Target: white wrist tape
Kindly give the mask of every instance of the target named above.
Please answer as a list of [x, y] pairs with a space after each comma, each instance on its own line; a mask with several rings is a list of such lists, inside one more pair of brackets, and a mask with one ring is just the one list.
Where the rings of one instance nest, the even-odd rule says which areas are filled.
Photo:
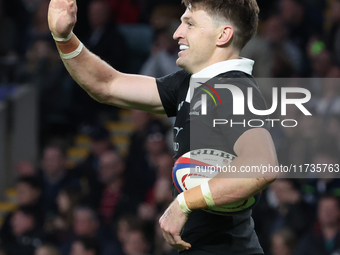
[[177, 197], [177, 200], [179, 204], [180, 208], [184, 213], [189, 214], [192, 212], [188, 207], [185, 200], [184, 193], [180, 193]]
[[59, 53], [62, 59], [64, 59], [68, 60], [76, 57], [80, 54], [83, 49], [84, 46], [83, 43], [80, 42], [80, 43], [77, 49], [70, 53], [65, 54], [59, 51]]
[[206, 182], [202, 184], [201, 185], [201, 190], [204, 198], [209, 208], [215, 206], [215, 205], [210, 189], [209, 184], [210, 183]]
[[65, 38], [60, 38], [53, 35], [55, 34], [51, 33], [54, 40], [58, 42], [65, 42], [71, 39], [71, 38], [73, 34], [72, 30], [69, 35]]

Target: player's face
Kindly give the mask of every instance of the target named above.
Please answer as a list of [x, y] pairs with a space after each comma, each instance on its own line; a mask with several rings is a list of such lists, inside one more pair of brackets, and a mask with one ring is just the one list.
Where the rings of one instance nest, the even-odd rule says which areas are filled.
[[174, 34], [173, 38], [178, 41], [180, 48], [179, 57], [176, 62], [178, 66], [192, 73], [195, 73], [214, 63], [213, 61], [216, 48], [216, 43], [219, 33], [218, 28], [206, 11], [198, 9], [193, 11], [188, 8], [181, 18], [181, 24]]

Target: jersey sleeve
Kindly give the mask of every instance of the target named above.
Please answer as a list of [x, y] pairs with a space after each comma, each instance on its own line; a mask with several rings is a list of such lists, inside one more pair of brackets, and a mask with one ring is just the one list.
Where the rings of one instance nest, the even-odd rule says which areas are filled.
[[247, 91], [249, 87], [253, 87], [253, 98], [252, 100], [254, 108], [258, 110], [266, 110], [267, 108], [265, 101], [257, 85], [250, 85], [246, 82], [242, 82], [242, 79], [237, 79], [237, 81], [230, 83], [236, 86], [243, 91], [244, 99], [244, 114], [240, 115], [233, 115], [233, 95], [229, 89], [220, 89], [218, 90], [222, 100], [223, 106], [216, 107], [214, 111], [214, 118], [228, 121], [228, 123], [224, 125], [218, 125], [218, 127], [232, 148], [234, 147], [235, 143], [242, 134], [248, 130], [259, 127], [269, 130], [269, 124], [267, 120], [269, 116], [261, 116], [253, 114], [248, 108], [248, 96], [249, 96]]
[[179, 95], [181, 87], [183, 87], [186, 79], [190, 74], [183, 70], [172, 74], [165, 76], [161, 78], [157, 78], [156, 81], [159, 94], [165, 111], [168, 117], [173, 117], [177, 115], [177, 108]]

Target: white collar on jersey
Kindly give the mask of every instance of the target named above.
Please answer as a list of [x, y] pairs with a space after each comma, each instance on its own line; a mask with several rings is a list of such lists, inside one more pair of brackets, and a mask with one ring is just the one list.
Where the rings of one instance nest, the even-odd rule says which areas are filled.
[[[252, 73], [254, 62], [253, 60], [245, 58], [240, 58], [238, 59], [233, 59], [220, 62], [214, 64], [203, 69], [197, 73], [191, 75], [190, 82], [190, 86], [194, 86], [194, 88], [195, 88], [201, 85], [197, 82], [194, 84], [192, 84], [193, 80], [192, 79], [198, 80], [201, 82], [205, 82], [210, 79], [220, 74], [230, 71], [241, 71], [250, 75], [252, 75]], [[190, 89], [190, 87], [186, 98], [186, 102], [190, 102], [190, 98], [192, 97]]]
[[254, 61], [250, 59], [244, 58], [240, 58], [238, 59], [233, 59], [220, 62], [214, 64], [203, 69], [197, 73], [194, 74], [190, 77], [195, 78], [212, 78], [222, 73], [224, 73], [230, 71], [241, 71], [250, 75], [252, 75], [252, 71], [254, 63]]

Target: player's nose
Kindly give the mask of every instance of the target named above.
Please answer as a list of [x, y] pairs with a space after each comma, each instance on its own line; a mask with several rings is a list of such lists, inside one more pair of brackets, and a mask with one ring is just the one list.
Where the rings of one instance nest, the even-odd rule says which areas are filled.
[[173, 35], [173, 39], [176, 40], [180, 40], [178, 39], [184, 38], [183, 23], [181, 23]]

